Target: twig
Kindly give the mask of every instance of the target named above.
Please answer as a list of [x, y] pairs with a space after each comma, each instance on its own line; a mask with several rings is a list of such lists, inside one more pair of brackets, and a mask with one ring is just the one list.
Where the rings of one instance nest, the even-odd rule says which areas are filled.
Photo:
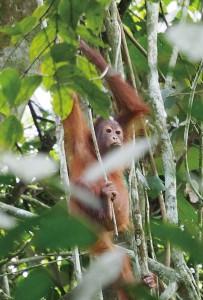
[[[127, 36], [130, 40], [143, 55], [143, 56], [147, 58], [148, 57], [148, 53], [147, 52], [137, 41], [128, 31], [124, 26], [124, 31]], [[159, 70], [158, 70], [160, 78], [163, 80], [161, 81], [165, 81], [165, 77], [161, 71]]]
[[34, 123], [36, 128], [41, 142], [43, 141], [43, 137], [37, 121], [37, 115], [32, 105], [31, 101], [29, 101], [28, 104], [33, 120]]
[[[104, 181], [107, 182], [108, 180], [103, 164], [99, 149], [94, 128], [92, 115], [91, 108], [88, 109], [88, 113], [90, 124], [90, 128], [93, 140], [94, 145], [97, 158], [101, 167], [102, 167], [103, 171]], [[112, 218], [113, 223], [114, 227], [114, 230], [115, 236], [118, 236], [118, 230], [117, 226], [115, 213], [114, 211], [113, 202], [111, 202]]]
[[191, 89], [191, 93], [189, 98], [188, 109], [188, 115], [187, 115], [185, 128], [184, 135], [185, 147], [184, 145], [185, 157], [185, 162], [186, 172], [187, 178], [193, 190], [202, 202], [203, 201], [203, 197], [196, 188], [193, 183], [191, 178], [188, 163], [188, 159], [187, 155], [188, 147], [188, 140], [189, 130], [191, 119], [191, 112], [194, 98], [195, 92], [196, 87], [198, 82], [199, 76], [201, 75], [203, 68], [203, 61], [201, 61], [199, 68], [197, 72], [193, 83]]
[[50, 207], [42, 202], [28, 195], [21, 195], [21, 198], [26, 201], [32, 204], [34, 204], [39, 207], [47, 208], [49, 209]]
[[52, 123], [50, 124], [55, 124], [55, 122], [54, 121], [40, 116], [36, 116], [36, 119], [38, 119], [42, 121]]
[[119, 12], [117, 12], [118, 20], [120, 26], [121, 34], [123, 49], [124, 52], [126, 57], [128, 66], [130, 71], [130, 76], [131, 82], [135, 90], [137, 90], [136, 85], [135, 78], [132, 65], [129, 53], [127, 44], [125, 36], [125, 34], [121, 18], [120, 17]]
[[[7, 272], [1, 275], [0, 276], [1, 277], [5, 276], [6, 274], [6, 276], [15, 275], [22, 274], [22, 273], [30, 270], [36, 268], [40, 267], [44, 265], [47, 265], [52, 264], [58, 262], [58, 259], [51, 261], [42, 263], [27, 267], [27, 268], [22, 269], [18, 271], [12, 272]], [[66, 258], [62, 258], [61, 261], [66, 260]]]

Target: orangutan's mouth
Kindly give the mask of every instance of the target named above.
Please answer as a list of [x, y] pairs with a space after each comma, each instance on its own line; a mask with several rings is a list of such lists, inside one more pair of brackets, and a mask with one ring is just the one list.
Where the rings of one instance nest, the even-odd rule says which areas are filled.
[[121, 147], [123, 145], [120, 143], [114, 143], [110, 145], [111, 150], [113, 148]]

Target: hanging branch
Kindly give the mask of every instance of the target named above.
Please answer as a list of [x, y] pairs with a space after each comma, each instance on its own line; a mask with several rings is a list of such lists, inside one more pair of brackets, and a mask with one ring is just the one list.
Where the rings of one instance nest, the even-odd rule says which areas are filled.
[[121, 32], [121, 40], [123, 48], [123, 51], [126, 57], [127, 62], [129, 69], [131, 83], [135, 90], [135, 91], [137, 90], [136, 85], [136, 83], [135, 78], [131, 61], [129, 53], [124, 30], [121, 18], [118, 11], [117, 12], [117, 16]]
[[[102, 167], [104, 179], [105, 182], [108, 182], [108, 180], [103, 164], [100, 153], [98, 145], [96, 138], [95, 132], [94, 128], [92, 115], [91, 108], [89, 108], [88, 113], [90, 124], [90, 128], [93, 140], [94, 145], [97, 158], [100, 165]], [[112, 219], [114, 227], [114, 231], [116, 238], [118, 235], [118, 229], [117, 227], [116, 218], [113, 205], [113, 200], [115, 199], [112, 199], [111, 205], [112, 215]]]

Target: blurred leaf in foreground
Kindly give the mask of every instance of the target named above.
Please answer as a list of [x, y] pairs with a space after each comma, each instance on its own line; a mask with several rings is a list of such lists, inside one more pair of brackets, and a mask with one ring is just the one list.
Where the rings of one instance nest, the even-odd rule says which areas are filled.
[[28, 183], [35, 179], [41, 180], [52, 175], [57, 171], [57, 167], [54, 161], [50, 160], [47, 156], [42, 154], [38, 154], [37, 156], [23, 156], [19, 157], [13, 154], [9, 154], [5, 153], [0, 157], [1, 159], [1, 163], [8, 166], [9, 169], [11, 173], [15, 174], [16, 176], [20, 178], [24, 181]]
[[48, 272], [44, 271], [46, 270], [42, 268], [31, 271], [28, 275], [28, 277], [23, 280], [21, 280], [16, 289], [14, 293], [14, 299], [17, 300], [28, 300], [26, 299], [33, 300], [38, 300], [43, 298], [41, 297], [46, 297], [47, 294], [51, 287], [54, 287], [54, 283], [52, 278], [51, 277]]
[[88, 271], [84, 275], [82, 279], [79, 283], [73, 294], [73, 300], [90, 300], [95, 299], [96, 294], [100, 291], [101, 288], [106, 286], [110, 284], [115, 281], [118, 277], [122, 269], [124, 261], [125, 251], [118, 249], [113, 252], [108, 252], [100, 256], [92, 263]]
[[191, 59], [191, 61], [197, 62], [203, 59], [203, 50], [202, 52], [203, 44], [203, 25], [201, 24], [180, 24], [174, 26], [167, 31], [166, 35], [169, 41], [174, 45]]
[[190, 254], [191, 258], [196, 262], [202, 263], [203, 259], [203, 251], [202, 253], [203, 243], [201, 242], [200, 242], [185, 229], [181, 229], [178, 227], [174, 225], [170, 224], [166, 224], [155, 222], [153, 223], [152, 224], [152, 231], [155, 237], [159, 239], [161, 243], [165, 243], [169, 241], [174, 245], [178, 246], [181, 249], [189, 254]]
[[66, 203], [61, 202], [52, 208], [47, 210], [46, 212], [39, 216], [31, 218], [25, 221], [21, 221], [18, 226], [11, 230], [7, 232], [5, 236], [0, 238], [0, 256], [4, 256], [16, 251], [16, 247], [23, 243], [34, 235], [34, 236], [31, 242], [32, 245], [43, 251], [48, 248], [48, 249], [57, 250], [61, 249], [68, 250], [72, 247], [76, 246], [84, 248], [89, 247], [96, 242], [97, 236], [94, 230], [87, 224], [68, 214], [66, 206]]

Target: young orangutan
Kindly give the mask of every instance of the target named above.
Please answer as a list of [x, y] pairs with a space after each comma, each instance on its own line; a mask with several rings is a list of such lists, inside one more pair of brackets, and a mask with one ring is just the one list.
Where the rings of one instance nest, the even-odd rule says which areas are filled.
[[[95, 255], [100, 254], [106, 251], [113, 251], [114, 247], [111, 238], [114, 228], [112, 220], [111, 201], [114, 201], [114, 208], [118, 230], [121, 231], [127, 228], [129, 224], [129, 203], [128, 194], [122, 179], [122, 170], [117, 170], [109, 174], [107, 183], [102, 179], [95, 183], [87, 186], [82, 180], [83, 171], [97, 160], [91, 133], [79, 105], [77, 95], [73, 94], [74, 103], [72, 112], [63, 123], [64, 127], [65, 149], [69, 161], [70, 175], [72, 182], [84, 186], [101, 200], [101, 208], [97, 211], [86, 206], [76, 199], [71, 199], [71, 212], [77, 215], [82, 215], [102, 225], [102, 229], [100, 234], [100, 238], [92, 250]], [[119, 109], [119, 113], [114, 120], [104, 120], [100, 117], [95, 124], [95, 132], [101, 156], [102, 156], [114, 147], [122, 147], [132, 123], [136, 118], [149, 112], [149, 107], [143, 103], [131, 86], [127, 83], [109, 66], [100, 53], [92, 49], [82, 41], [80, 43], [80, 49], [91, 62], [102, 72], [106, 70], [105, 80]], [[130, 264], [129, 258], [126, 256], [119, 282], [122, 283], [132, 283], [134, 279]], [[155, 279], [154, 274], [149, 274], [144, 277], [144, 282], [151, 287], [155, 287]], [[118, 291], [119, 299], [124, 300], [129, 298], [121, 288]]]

